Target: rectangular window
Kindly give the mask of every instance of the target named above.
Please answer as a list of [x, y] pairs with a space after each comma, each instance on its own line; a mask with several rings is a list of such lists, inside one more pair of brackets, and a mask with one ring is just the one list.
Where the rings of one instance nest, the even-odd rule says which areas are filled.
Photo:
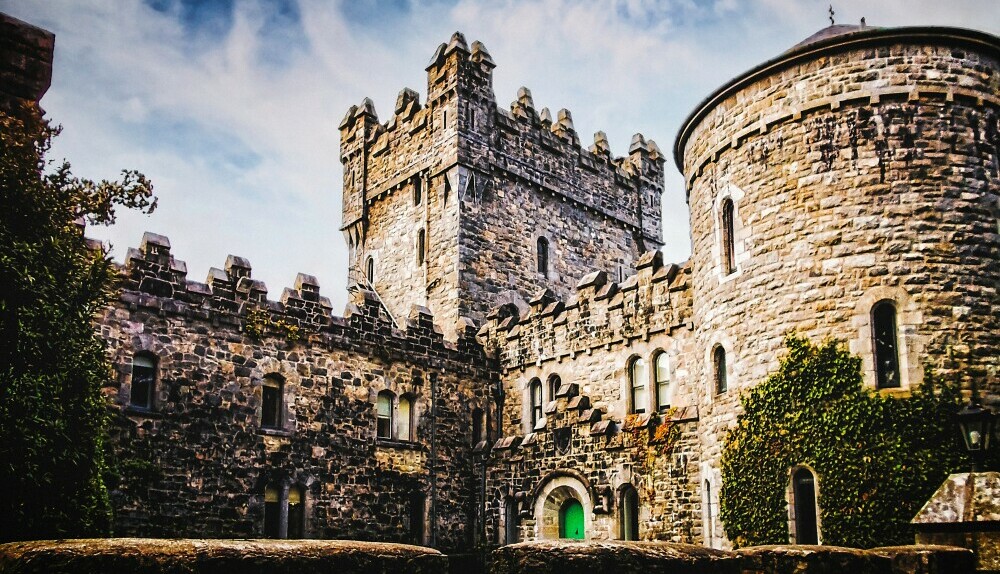
[[156, 362], [150, 357], [143, 355], [138, 355], [133, 360], [131, 383], [130, 406], [138, 409], [149, 410], [153, 408], [153, 391], [155, 386], [156, 368]]
[[281, 429], [282, 391], [282, 384], [270, 378], [265, 378], [262, 389], [262, 403], [261, 426], [270, 429]]

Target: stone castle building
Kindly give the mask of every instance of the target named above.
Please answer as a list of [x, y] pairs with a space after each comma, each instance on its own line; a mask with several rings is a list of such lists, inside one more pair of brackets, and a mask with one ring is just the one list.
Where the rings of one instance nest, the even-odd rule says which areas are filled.
[[[538, 110], [524, 88], [508, 109], [498, 106], [492, 87], [493, 60], [484, 46], [456, 34], [430, 59], [426, 101], [410, 88], [401, 91], [389, 116], [380, 120], [370, 99], [352, 107], [339, 125], [344, 176], [343, 230], [350, 252], [350, 302], [342, 317], [334, 315], [314, 278], [304, 274], [272, 300], [246, 260], [232, 255], [202, 283], [190, 280], [165, 237], [149, 233], [125, 260], [122, 298], [98, 319], [117, 373], [104, 389], [114, 414], [116, 532], [121, 535], [349, 538], [415, 542], [453, 551], [537, 538], [662, 539], [725, 547], [728, 543], [718, 513], [721, 441], [738, 414], [738, 394], [776, 369], [786, 332], [843, 339], [863, 359], [865, 383], [882, 393], [903, 395], [921, 384], [924, 365], [940, 366], [949, 347], [962, 357], [964, 382], [1000, 394], [1000, 383], [988, 374], [1000, 365], [1000, 38], [966, 29], [832, 26], [717, 89], [688, 117], [672, 149], [690, 208], [692, 255], [686, 263], [663, 262], [660, 206], [666, 158], [656, 143], [636, 134], [625, 157], [614, 157], [602, 132], [584, 149], [568, 111]], [[789, 540], [822, 542], [813, 506], [789, 500]], [[816, 477], [788, 469], [798, 491], [816, 493]]]

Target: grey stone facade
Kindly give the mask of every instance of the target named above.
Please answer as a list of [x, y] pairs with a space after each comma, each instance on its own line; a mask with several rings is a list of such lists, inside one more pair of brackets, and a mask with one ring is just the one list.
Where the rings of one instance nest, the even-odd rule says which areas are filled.
[[[568, 111], [537, 110], [525, 88], [507, 110], [499, 109], [492, 88], [493, 60], [484, 46], [457, 35], [437, 49], [429, 66], [426, 104], [411, 89], [401, 91], [389, 120], [381, 124], [370, 99], [350, 109], [340, 125], [344, 183], [343, 228], [350, 252], [351, 301], [343, 317], [334, 316], [315, 279], [303, 274], [274, 301], [243, 258], [232, 256], [203, 283], [190, 280], [165, 237], [148, 233], [125, 260], [122, 297], [97, 319], [115, 369], [104, 390], [114, 417], [111, 442], [116, 534], [142, 536], [347, 538], [421, 543], [448, 550], [558, 536], [564, 503], [579, 502], [586, 539], [654, 539], [727, 547], [718, 512], [720, 444], [738, 413], [738, 394], [775, 368], [785, 332], [845, 339], [864, 361], [866, 382], [876, 387], [872, 309], [879, 302], [893, 305], [898, 356], [896, 386], [879, 391], [903, 395], [919, 384], [927, 363], [996, 394], [1000, 306], [1000, 39], [973, 31], [935, 28], [884, 29], [837, 27], [815, 37], [721, 87], [690, 116], [676, 142], [673, 157], [684, 174], [691, 216], [692, 257], [681, 265], [662, 262], [659, 203], [665, 158], [656, 144], [636, 134], [626, 157], [613, 158], [602, 133], [583, 150]], [[5, 98], [37, 99], [48, 84], [53, 36], [5, 19], [0, 25], [25, 32], [11, 60], [23, 76]], [[962, 369], [942, 360], [946, 346], [956, 350]]]

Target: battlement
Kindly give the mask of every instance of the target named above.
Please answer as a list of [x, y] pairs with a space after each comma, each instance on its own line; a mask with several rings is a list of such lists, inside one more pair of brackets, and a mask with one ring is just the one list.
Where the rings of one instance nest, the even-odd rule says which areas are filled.
[[609, 280], [607, 273], [600, 271], [589, 274], [579, 281], [575, 296], [568, 301], [560, 301], [548, 290], [541, 291], [529, 301], [530, 311], [522, 318], [513, 303], [497, 307], [488, 315], [487, 322], [478, 333], [478, 338], [488, 351], [497, 355], [503, 372], [573, 357], [580, 353], [589, 353], [598, 348], [620, 345], [626, 347], [635, 339], [648, 340], [650, 336], [663, 332], [692, 329], [692, 313], [690, 283], [691, 268], [685, 263], [664, 265], [660, 251], [644, 253], [637, 264], [638, 272], [618, 284]]
[[449, 43], [439, 45], [426, 69], [428, 73], [427, 103], [423, 106], [416, 91], [405, 87], [399, 94], [391, 117], [382, 123], [370, 98], [350, 108], [341, 123], [341, 161], [344, 165], [344, 229], [366, 216], [366, 204], [412, 183], [415, 178], [427, 179], [461, 167], [448, 174], [450, 187], [476, 185], [485, 189], [493, 174], [499, 174], [556, 195], [642, 232], [652, 249], [661, 245], [659, 202], [662, 191], [665, 156], [655, 142], [635, 133], [626, 156], [613, 157], [605, 132], [597, 132], [589, 148], [582, 147], [570, 110], [560, 109], [553, 118], [547, 107], [537, 111], [529, 89], [521, 87], [508, 111], [498, 108], [492, 85], [492, 70], [496, 65], [485, 46], [477, 41], [469, 48], [462, 33], [454, 33]]
[[374, 292], [359, 289], [353, 290], [343, 317], [333, 315], [331, 301], [320, 294], [319, 284], [315, 277], [299, 272], [292, 287], [284, 288], [279, 300], [269, 300], [267, 286], [261, 281], [252, 278], [252, 266], [245, 258], [229, 254], [223, 269], [211, 268], [204, 283], [188, 280], [186, 263], [173, 258], [168, 237], [146, 232], [138, 248], [129, 248], [123, 268], [123, 292], [120, 298], [121, 304], [131, 308], [144, 308], [193, 320], [240, 328], [246, 334], [253, 326], [261, 337], [279, 337], [338, 348], [382, 349], [387, 353], [427, 359], [436, 358], [467, 361], [469, 355], [483, 355], [476, 336], [477, 327], [471, 319], [461, 318], [455, 327], [457, 342], [445, 342], [441, 329], [428, 309], [414, 306], [402, 329], [397, 327]]

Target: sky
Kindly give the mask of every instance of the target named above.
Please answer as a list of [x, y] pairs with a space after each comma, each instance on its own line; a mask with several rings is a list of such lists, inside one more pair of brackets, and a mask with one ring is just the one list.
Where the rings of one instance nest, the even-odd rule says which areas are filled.
[[[337, 126], [349, 107], [370, 96], [383, 122], [389, 119], [398, 91], [408, 86], [426, 98], [426, 66], [436, 48], [456, 31], [484, 43], [495, 61], [494, 88], [499, 106], [508, 107], [521, 85], [530, 88], [537, 108], [570, 109], [583, 146], [589, 147], [594, 131], [606, 131], [614, 155], [625, 155], [633, 133], [642, 133], [669, 154], [681, 123], [700, 101], [734, 76], [777, 55], [830, 23], [829, 0], [202, 0], [0, 0], [0, 11], [56, 33], [53, 81], [42, 103], [50, 118], [64, 127], [49, 157], [69, 160], [76, 176], [114, 180], [122, 169], [137, 169], [152, 179], [160, 205], [151, 216], [123, 212], [114, 227], [88, 227], [88, 235], [108, 242], [117, 261], [149, 231], [170, 237], [174, 257], [187, 262], [190, 280], [204, 281], [211, 266], [222, 267], [229, 253], [247, 258], [275, 300], [300, 271], [316, 276], [338, 314], [346, 302], [347, 247], [340, 229], [342, 174]], [[873, 26], [942, 25], [972, 28], [1000, 35], [1000, 0], [835, 0], [832, 6], [836, 24], [856, 24], [863, 16]], [[683, 262], [691, 251], [683, 181], [670, 159], [663, 198], [664, 257], [667, 261]]]

